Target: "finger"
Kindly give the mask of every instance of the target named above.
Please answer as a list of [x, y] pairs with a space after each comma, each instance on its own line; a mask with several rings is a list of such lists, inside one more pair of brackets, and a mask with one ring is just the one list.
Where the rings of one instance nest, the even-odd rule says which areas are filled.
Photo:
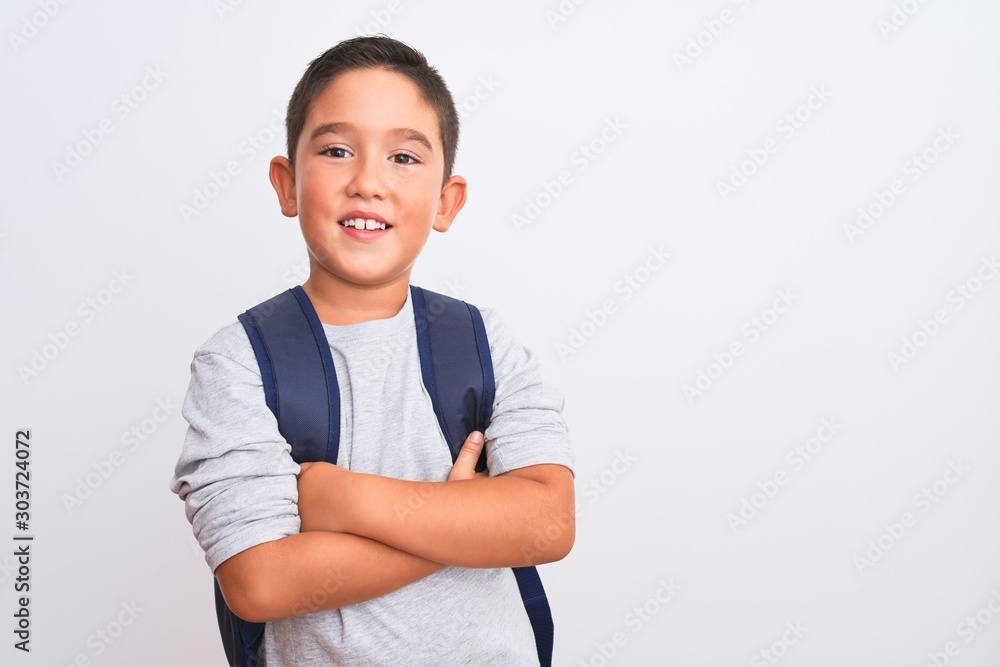
[[484, 443], [484, 438], [482, 433], [478, 431], [473, 431], [467, 438], [457, 458], [461, 460], [463, 465], [468, 465], [473, 471], [481, 453]]
[[475, 468], [484, 444], [484, 438], [482, 433], [478, 431], [473, 431], [467, 438], [455, 460], [451, 473], [448, 480], [463, 479], [468, 479], [475, 476]]

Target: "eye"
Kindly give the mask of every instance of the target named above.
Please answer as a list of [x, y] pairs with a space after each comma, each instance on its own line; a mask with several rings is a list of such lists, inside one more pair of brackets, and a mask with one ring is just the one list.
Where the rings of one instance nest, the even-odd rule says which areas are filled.
[[[414, 155], [404, 152], [399, 153], [395, 154], [390, 158], [397, 164], [417, 164], [420, 162]], [[404, 161], [397, 161], [396, 158], [404, 158]]]
[[329, 157], [344, 157], [349, 154], [347, 150], [341, 147], [337, 146], [330, 146], [323, 148], [320, 152], [321, 155], [325, 155]]

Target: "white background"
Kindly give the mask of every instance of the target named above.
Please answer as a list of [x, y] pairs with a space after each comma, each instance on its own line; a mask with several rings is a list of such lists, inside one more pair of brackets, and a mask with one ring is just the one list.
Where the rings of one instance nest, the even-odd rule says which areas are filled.
[[[988, 261], [998, 256], [999, 5], [981, 0], [892, 3], [887, 0], [653, 2], [590, 0], [556, 22], [557, 1], [485, 4], [420, 0], [388, 2], [246, 2], [222, 14], [213, 3], [72, 2], [47, 19], [37, 1], [16, 0], [3, 6], [0, 244], [4, 329], [0, 541], [13, 545], [14, 432], [32, 429], [32, 654], [13, 650], [14, 546], [0, 548], [0, 663], [65, 666], [81, 655], [95, 665], [223, 665], [208, 569], [169, 481], [187, 427], [178, 408], [158, 424], [156, 404], [181, 405], [194, 349], [251, 304], [302, 281], [305, 252], [296, 221], [282, 217], [266, 174], [270, 157], [284, 153], [284, 134], [267, 135], [309, 61], [340, 40], [376, 28], [414, 45], [442, 72], [464, 114], [456, 170], [469, 180], [469, 201], [449, 233], [432, 235], [411, 280], [498, 310], [566, 396], [566, 416], [577, 455], [578, 539], [569, 558], [540, 568], [554, 609], [557, 665], [925, 665], [931, 658], [963, 667], [999, 664], [1000, 622], [987, 605], [1000, 588], [998, 409], [1000, 286]], [[187, 222], [180, 213], [231, 159], [242, 170]], [[53, 167], [108, 118], [113, 129], [66, 174]], [[842, 425], [800, 468], [788, 456], [816, 435], [824, 418]], [[132, 602], [143, 610], [110, 646], [94, 639]], [[120, 464], [78, 505], [65, 503], [118, 450]], [[895, 179], [902, 193], [866, 228], [856, 228], [859, 207], [877, 209]], [[144, 425], [151, 434], [131, 448], [121, 436]], [[553, 199], [545, 187], [566, 170], [569, 181]], [[105, 292], [117, 270], [130, 278], [118, 293]], [[793, 297], [785, 312], [769, 311], [781, 290]], [[140, 89], [149, 67], [164, 73], [159, 84]], [[671, 254], [649, 271], [650, 246]], [[624, 276], [646, 281], [626, 299]], [[85, 316], [87, 299], [105, 299], [101, 311]], [[248, 136], [271, 141], [250, 157]], [[123, 117], [120, 97], [143, 98]], [[724, 197], [719, 182], [741, 183]], [[513, 215], [535, 217], [518, 228]], [[742, 355], [723, 354], [736, 341]]]

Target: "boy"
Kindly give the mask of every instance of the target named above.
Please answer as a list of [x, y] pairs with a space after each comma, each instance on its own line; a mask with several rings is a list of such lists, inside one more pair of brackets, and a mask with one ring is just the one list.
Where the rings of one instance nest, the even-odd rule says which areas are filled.
[[[302, 287], [314, 307], [330, 345], [341, 393], [341, 441], [337, 463], [295, 463], [265, 401], [259, 366], [244, 328], [236, 321], [217, 332], [193, 355], [191, 383], [182, 410], [190, 425], [170, 488], [185, 501], [186, 513], [231, 611], [246, 621], [265, 624], [258, 665], [539, 665], [533, 633], [511, 568], [563, 559], [575, 540], [572, 458], [559, 391], [541, 381], [536, 357], [516, 341], [494, 310], [481, 308], [494, 367], [496, 392], [489, 428], [470, 434], [454, 464], [421, 378], [409, 282], [412, 267], [431, 230], [446, 231], [465, 202], [466, 180], [451, 174], [458, 137], [458, 120], [451, 94], [435, 69], [412, 48], [387, 37], [361, 37], [341, 42], [312, 62], [291, 97], [287, 115], [288, 157], [274, 157], [269, 174], [284, 216], [298, 217], [310, 259], [310, 276]], [[489, 475], [474, 470], [485, 445]]]

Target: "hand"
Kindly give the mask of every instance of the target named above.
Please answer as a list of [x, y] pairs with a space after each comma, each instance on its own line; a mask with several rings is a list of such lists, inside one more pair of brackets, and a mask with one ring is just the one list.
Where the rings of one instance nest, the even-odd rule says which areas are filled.
[[463, 480], [488, 477], [487, 471], [476, 473], [475, 469], [484, 445], [484, 435], [479, 431], [472, 431], [464, 443], [448, 476], [448, 481]]

